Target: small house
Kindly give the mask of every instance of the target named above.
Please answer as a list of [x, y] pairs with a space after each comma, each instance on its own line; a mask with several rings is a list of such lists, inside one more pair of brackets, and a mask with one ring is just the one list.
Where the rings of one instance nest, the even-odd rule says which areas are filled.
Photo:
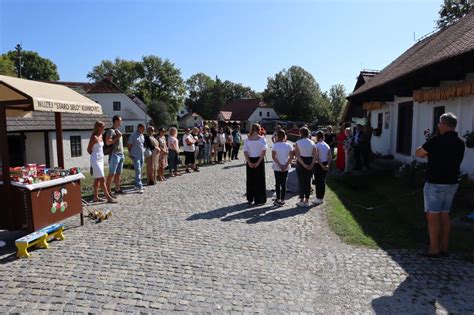
[[236, 122], [240, 124], [243, 131], [249, 131], [252, 124], [257, 122], [268, 121], [275, 121], [279, 119], [279, 116], [276, 111], [261, 99], [242, 99], [238, 100], [228, 101], [217, 116], [218, 121], [231, 122]]
[[185, 115], [178, 120], [178, 124], [179, 128], [188, 128], [199, 127], [203, 125], [204, 120], [202, 116], [198, 114], [193, 112], [194, 113], [189, 113]]
[[[373, 151], [378, 152], [383, 155], [392, 155], [400, 161], [409, 162], [416, 159], [415, 154], [416, 148], [425, 142], [425, 131], [429, 129], [431, 133], [435, 133], [440, 116], [446, 112], [453, 112], [458, 118], [457, 131], [460, 137], [466, 133], [474, 131], [474, 11], [455, 23], [419, 41], [381, 71], [359, 87], [347, 98], [352, 105], [360, 104], [367, 113], [367, 118], [374, 129], [371, 143]], [[474, 148], [466, 148], [464, 159], [460, 171], [467, 173], [474, 173]]]

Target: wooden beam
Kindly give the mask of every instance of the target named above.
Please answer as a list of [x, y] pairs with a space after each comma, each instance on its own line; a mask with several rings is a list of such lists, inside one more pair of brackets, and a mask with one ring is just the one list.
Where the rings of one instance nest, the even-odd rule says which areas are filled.
[[58, 165], [60, 168], [64, 168], [64, 162], [63, 141], [63, 135], [62, 128], [61, 113], [57, 112], [55, 114], [56, 140], [57, 156], [58, 161]]
[[2, 211], [6, 212], [0, 216], [1, 217], [6, 219], [6, 225], [2, 224], [2, 228], [13, 228], [13, 220], [10, 189], [11, 189], [9, 166], [9, 151], [7, 130], [6, 113], [6, 109], [0, 107], [0, 144], [1, 152], [2, 171], [3, 191], [4, 195], [0, 197], [2, 197]]

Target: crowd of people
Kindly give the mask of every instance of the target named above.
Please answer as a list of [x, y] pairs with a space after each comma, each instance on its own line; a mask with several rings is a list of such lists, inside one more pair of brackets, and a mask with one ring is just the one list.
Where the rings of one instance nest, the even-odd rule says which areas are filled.
[[[142, 179], [142, 168], [146, 165], [147, 185], [154, 185], [159, 181], [166, 181], [165, 170], [169, 170], [169, 177], [175, 177], [181, 175], [178, 171], [180, 148], [180, 141], [177, 128], [172, 127], [167, 131], [164, 127], [157, 130], [152, 126], [145, 128], [145, 124], [139, 124], [135, 132], [128, 137], [127, 146], [130, 158], [132, 159], [135, 172], [134, 184], [136, 191], [140, 194], [144, 193]], [[96, 121], [88, 146], [88, 151], [90, 155], [91, 173], [94, 179], [93, 190], [93, 202], [101, 202], [116, 203], [116, 195], [124, 193], [120, 186], [123, 167], [125, 159], [123, 144], [123, 136], [120, 130], [122, 119], [119, 115], [112, 118], [112, 127], [105, 132], [105, 123], [101, 121]], [[199, 165], [212, 164], [220, 164], [238, 159], [238, 155], [242, 141], [242, 137], [239, 124], [234, 126], [202, 127], [186, 128], [181, 140], [184, 156], [185, 173], [199, 172]], [[106, 180], [104, 169], [104, 159], [107, 154], [109, 158], [109, 172]], [[103, 191], [106, 200], [99, 197], [99, 188]], [[116, 187], [112, 193], [112, 185]]]
[[332, 134], [332, 128], [327, 128], [331, 130], [331, 139], [334, 139], [333, 146], [337, 146], [337, 153], [336, 168], [341, 171], [347, 174], [354, 170], [364, 170], [362, 169], [370, 170], [370, 160], [372, 153], [371, 144], [372, 128], [368, 125], [363, 126], [358, 123], [353, 131], [349, 122], [345, 124], [341, 124], [339, 133], [336, 135]]

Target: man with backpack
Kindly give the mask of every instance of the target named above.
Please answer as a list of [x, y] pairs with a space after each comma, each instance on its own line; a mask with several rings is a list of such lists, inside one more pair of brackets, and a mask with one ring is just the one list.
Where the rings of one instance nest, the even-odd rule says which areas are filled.
[[121, 174], [123, 167], [124, 158], [123, 147], [123, 141], [122, 134], [119, 129], [121, 125], [122, 120], [121, 116], [115, 115], [112, 120], [113, 124], [112, 128], [108, 129], [105, 135], [104, 140], [105, 138], [104, 153], [105, 155], [109, 155], [109, 175], [108, 173], [106, 184], [109, 190], [109, 194], [113, 195], [111, 191], [112, 181], [114, 181], [115, 187], [115, 194], [123, 194], [123, 191], [120, 187]]

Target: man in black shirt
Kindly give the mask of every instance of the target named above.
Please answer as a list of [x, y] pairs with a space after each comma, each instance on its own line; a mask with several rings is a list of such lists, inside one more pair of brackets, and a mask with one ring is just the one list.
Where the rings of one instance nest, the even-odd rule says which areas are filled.
[[455, 115], [451, 113], [446, 113], [441, 116], [438, 124], [439, 134], [428, 141], [416, 150], [416, 156], [423, 158], [428, 157], [428, 167], [425, 186], [424, 187], [424, 198], [425, 210], [427, 218], [430, 241], [430, 246], [429, 251], [423, 255], [430, 258], [438, 258], [448, 255], [448, 248], [450, 228], [450, 221], [449, 214], [454, 196], [458, 188], [458, 181], [460, 170], [460, 166], [464, 156], [465, 145], [455, 130], [457, 123], [457, 119]]

